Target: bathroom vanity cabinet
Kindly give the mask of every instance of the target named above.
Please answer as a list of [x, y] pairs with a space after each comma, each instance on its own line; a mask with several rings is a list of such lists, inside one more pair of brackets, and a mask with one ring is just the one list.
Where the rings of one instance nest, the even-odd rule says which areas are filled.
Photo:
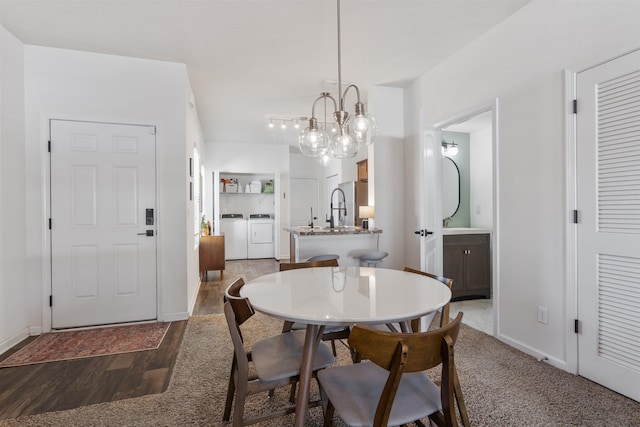
[[490, 277], [490, 234], [458, 234], [448, 235], [444, 234], [443, 239], [443, 276], [453, 279], [452, 300], [459, 299], [468, 299], [481, 297], [490, 298], [491, 294]]

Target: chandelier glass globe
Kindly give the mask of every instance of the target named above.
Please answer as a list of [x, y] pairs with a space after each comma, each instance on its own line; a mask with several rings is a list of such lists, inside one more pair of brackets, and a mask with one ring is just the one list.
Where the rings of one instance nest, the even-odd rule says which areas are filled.
[[378, 133], [378, 127], [374, 117], [370, 113], [365, 113], [360, 115], [351, 115], [348, 119], [347, 124], [351, 129], [353, 135], [358, 144], [362, 146], [372, 144]]
[[299, 147], [304, 156], [313, 157], [318, 157], [324, 155], [327, 151], [329, 147], [329, 139], [324, 130], [316, 126], [311, 126], [304, 129], [299, 136]]
[[358, 145], [354, 138], [351, 135], [347, 126], [344, 126], [334, 138], [330, 142], [330, 148], [331, 152], [335, 158], [341, 159], [354, 157], [358, 151]]

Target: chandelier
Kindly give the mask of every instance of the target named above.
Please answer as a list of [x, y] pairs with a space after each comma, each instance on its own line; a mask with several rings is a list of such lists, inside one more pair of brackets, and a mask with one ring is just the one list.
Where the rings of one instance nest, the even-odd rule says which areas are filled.
[[[338, 102], [327, 92], [322, 92], [318, 98], [313, 102], [311, 117], [309, 121], [309, 126], [302, 131], [299, 136], [299, 146], [303, 154], [308, 157], [320, 157], [322, 162], [326, 162], [329, 154], [338, 159], [354, 157], [358, 152], [359, 147], [371, 144], [377, 135], [378, 131], [376, 121], [370, 114], [366, 112], [364, 104], [361, 100], [360, 91], [356, 85], [350, 84], [342, 92], [341, 67], [341, 43], [340, 20], [340, 0], [337, 0], [338, 77], [337, 83], [339, 98]], [[330, 132], [327, 128], [326, 119], [324, 126], [320, 126], [315, 111], [316, 105], [320, 100], [324, 101], [325, 111], [328, 100], [332, 103], [335, 126]], [[356, 98], [355, 110], [353, 116], [344, 110], [345, 98], [350, 89], [355, 90]]]

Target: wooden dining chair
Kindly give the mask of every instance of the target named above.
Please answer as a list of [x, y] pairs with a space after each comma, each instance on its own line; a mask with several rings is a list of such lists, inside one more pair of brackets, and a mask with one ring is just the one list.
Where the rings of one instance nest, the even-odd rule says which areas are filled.
[[[454, 346], [458, 336], [463, 313], [459, 313], [455, 320], [443, 327], [432, 331], [415, 333], [397, 333], [356, 325], [350, 335], [349, 344], [366, 357], [369, 361], [356, 364], [340, 366], [320, 371], [318, 377], [325, 408], [324, 426], [332, 426], [335, 412], [347, 425], [381, 427], [389, 425], [401, 425], [428, 417], [440, 426], [457, 426], [454, 398]], [[424, 371], [441, 365], [441, 380], [439, 388]]]
[[[335, 326], [331, 326], [325, 328], [322, 338], [323, 341], [330, 341], [333, 354], [337, 356], [335, 340], [348, 339], [350, 331], [350, 327]], [[285, 271], [295, 269], [318, 267], [338, 267], [338, 259], [326, 259], [322, 260], [291, 263], [280, 263], [280, 271]], [[292, 330], [306, 329], [306, 325], [304, 324], [285, 321], [283, 327], [283, 333]]]
[[[453, 284], [453, 280], [445, 277], [436, 275], [426, 272], [408, 267], [404, 267], [404, 271], [422, 275], [432, 278], [441, 282], [447, 286], [448, 286], [451, 291]], [[440, 327], [441, 327], [449, 323], [450, 309], [450, 301], [440, 310]], [[420, 319], [415, 319], [411, 321], [411, 327], [414, 332], [420, 331]]]
[[[469, 420], [457, 372], [457, 369], [454, 364], [453, 376], [454, 392], [460, 415], [464, 425], [469, 425]], [[453, 284], [453, 279], [451, 279], [408, 267], [404, 267], [404, 271], [423, 275], [437, 280], [448, 286], [451, 291]], [[451, 300], [440, 309], [440, 320], [439, 325], [442, 327], [448, 324], [450, 320], [450, 306]], [[420, 331], [420, 319], [414, 319], [411, 322], [412, 331], [416, 332]]]
[[[250, 350], [246, 349], [240, 326], [254, 315], [254, 311], [248, 299], [240, 296], [240, 290], [244, 284], [243, 278], [239, 278], [228, 287], [225, 293], [224, 311], [233, 344], [234, 351], [224, 412], [222, 421], [229, 421], [234, 400], [235, 404], [232, 421], [234, 427], [247, 425], [295, 412], [295, 407], [290, 407], [277, 411], [244, 419], [244, 407], [247, 396], [260, 392], [273, 390], [290, 384], [295, 385], [299, 377], [305, 337], [305, 331], [294, 331], [265, 338], [254, 342]], [[314, 360], [313, 371], [316, 378], [317, 371], [332, 365], [336, 361], [326, 344], [320, 343]], [[309, 406], [318, 406], [321, 401], [314, 401]], [[256, 375], [249, 375], [251, 364]]]

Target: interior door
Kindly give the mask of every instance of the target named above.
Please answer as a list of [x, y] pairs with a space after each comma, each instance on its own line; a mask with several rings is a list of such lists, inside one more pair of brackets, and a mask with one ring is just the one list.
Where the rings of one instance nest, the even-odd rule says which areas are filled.
[[432, 130], [427, 130], [423, 132], [421, 144], [423, 153], [421, 159], [420, 199], [421, 213], [420, 219], [421, 227], [419, 228], [421, 239], [420, 251], [421, 255], [421, 270], [442, 275], [442, 248], [443, 244], [442, 235], [442, 200], [441, 196], [442, 178], [442, 157], [441, 153], [442, 139], [440, 131]]
[[405, 242], [405, 262], [407, 266], [436, 274], [442, 274], [442, 233], [441, 168], [441, 132], [433, 130], [427, 130], [418, 135], [408, 137], [405, 147], [405, 189], [407, 194], [412, 196], [413, 203], [405, 214], [406, 230], [409, 235]]
[[[290, 178], [290, 185], [291, 221], [291, 226], [308, 226], [313, 216], [317, 218], [319, 214], [318, 207], [318, 184], [316, 179], [312, 178]], [[313, 225], [321, 225], [316, 218]]]
[[578, 107], [576, 134], [577, 140], [577, 190], [579, 217], [577, 236], [578, 277], [578, 313], [580, 321], [578, 344], [578, 366], [579, 374], [640, 402], [640, 263], [640, 50], [636, 52], [598, 66], [578, 74], [576, 83]]
[[50, 120], [51, 141], [50, 160], [51, 164], [50, 195], [51, 204], [52, 328], [63, 328], [156, 319], [157, 315], [156, 293], [155, 156], [155, 127], [74, 121]]

